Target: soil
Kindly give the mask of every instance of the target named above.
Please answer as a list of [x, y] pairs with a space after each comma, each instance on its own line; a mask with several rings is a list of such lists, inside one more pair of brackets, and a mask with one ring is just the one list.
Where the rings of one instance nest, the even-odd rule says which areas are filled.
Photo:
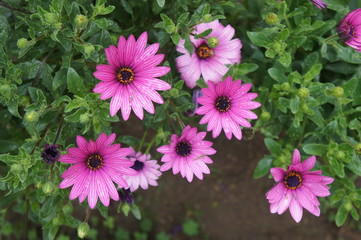
[[[320, 217], [316, 217], [304, 210], [304, 215], [300, 223], [295, 223], [288, 211], [281, 215], [269, 213], [269, 204], [265, 198], [265, 194], [274, 184], [274, 180], [266, 177], [255, 180], [252, 176], [258, 161], [268, 152], [264, 145], [262, 135], [258, 134], [250, 141], [229, 141], [223, 135], [215, 140], [208, 135], [208, 139], [214, 141], [214, 147], [218, 152], [211, 158], [215, 161], [211, 166], [211, 174], [205, 176], [202, 181], [196, 178], [190, 183], [179, 175], [174, 175], [169, 171], [163, 174], [158, 187], [152, 187], [145, 191], [141, 189], [135, 192], [135, 198], [142, 198], [141, 211], [143, 215], [153, 220], [154, 224], [153, 234], [162, 231], [169, 233], [174, 240], [199, 239], [226, 240], [238, 240], [242, 239], [253, 240], [278, 240], [289, 239], [296, 240], [319, 239], [329, 240], [344, 239], [361, 239], [361, 233], [355, 230], [351, 231], [347, 227], [337, 228], [333, 222], [328, 221], [327, 214], [322, 212]], [[201, 234], [195, 237], [188, 237], [180, 230], [185, 218], [196, 220], [200, 225]], [[139, 230], [139, 223], [134, 218], [121, 216], [120, 225], [129, 230]], [[133, 130], [122, 130], [123, 134], [131, 134], [141, 138], [143, 129]]]

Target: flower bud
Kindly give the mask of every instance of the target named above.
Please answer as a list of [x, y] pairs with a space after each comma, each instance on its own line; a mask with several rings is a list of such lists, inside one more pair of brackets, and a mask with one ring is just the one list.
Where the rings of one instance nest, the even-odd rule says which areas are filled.
[[343, 160], [345, 157], [345, 153], [342, 151], [338, 151], [336, 152], [336, 156], [339, 160]]
[[42, 187], [43, 193], [48, 196], [52, 194], [51, 193], [54, 191], [54, 187], [55, 188], [53, 183], [49, 181], [50, 182], [46, 182]]
[[301, 105], [301, 110], [304, 112], [308, 112], [309, 110], [309, 109], [308, 105], [304, 103], [304, 104]]
[[69, 204], [64, 205], [62, 209], [64, 213], [68, 214], [72, 213], [72, 212], [74, 208], [72, 204], [71, 203], [67, 203]]
[[87, 26], [86, 25], [88, 21], [88, 18], [86, 16], [79, 14], [75, 17], [74, 21], [76, 25], [76, 26], [81, 27]]
[[274, 13], [268, 13], [265, 19], [266, 24], [269, 24], [267, 25], [272, 26], [279, 22], [279, 20], [278, 16]]
[[56, 17], [56, 15], [52, 13], [46, 13], [44, 14], [45, 20], [45, 22], [49, 24], [53, 24], [53, 23], [57, 22]]
[[308, 97], [309, 97], [310, 94], [308, 89], [306, 88], [300, 88], [297, 93], [297, 94], [300, 98], [304, 99]]
[[214, 48], [218, 46], [219, 44], [219, 39], [216, 37], [209, 37], [207, 41], [207, 43], [210, 48]]
[[88, 224], [89, 223], [84, 222], [80, 224], [77, 229], [78, 237], [82, 239], [87, 236], [90, 230], [90, 228]]
[[353, 208], [353, 206], [350, 200], [347, 200], [344, 204], [344, 206], [347, 211], [351, 211]]
[[79, 119], [80, 121], [80, 123], [85, 124], [89, 121], [90, 117], [89, 113], [83, 113], [85, 114], [81, 114]]
[[36, 111], [31, 111], [27, 113], [26, 113], [25, 117], [26, 121], [28, 121], [30, 123], [34, 123], [38, 121], [39, 120], [39, 116], [40, 114]]
[[210, 14], [205, 14], [202, 18], [202, 19], [204, 23], [208, 23], [212, 21], [212, 15]]
[[342, 87], [334, 87], [332, 90], [332, 95], [337, 98], [339, 98], [343, 97], [344, 91]]
[[260, 118], [264, 121], [268, 121], [269, 120], [271, 116], [269, 112], [262, 112]]
[[26, 95], [22, 95], [21, 97], [20, 95], [19, 101], [19, 105], [25, 107], [29, 106], [30, 104], [30, 97]]
[[29, 42], [28, 40], [24, 38], [20, 38], [19, 40], [18, 38], [17, 45], [19, 49], [24, 49], [29, 46]]
[[5, 85], [0, 85], [0, 94], [4, 96], [4, 97], [8, 99], [11, 98], [11, 86], [7, 84], [3, 84]]
[[355, 146], [355, 150], [357, 154], [361, 155], [361, 143], [359, 143]]
[[15, 163], [16, 164], [12, 164], [11, 167], [10, 171], [18, 174], [22, 172], [23, 168], [21, 164]]
[[94, 53], [95, 48], [94, 45], [90, 44], [85, 44], [84, 47], [84, 52], [88, 55], [90, 55], [93, 51]]
[[52, 223], [53, 225], [57, 225], [58, 226], [62, 224], [61, 218], [58, 216], [57, 216], [52, 219]]
[[284, 83], [282, 83], [281, 88], [281, 90], [285, 91], [289, 91], [290, 87], [290, 83], [286, 82]]

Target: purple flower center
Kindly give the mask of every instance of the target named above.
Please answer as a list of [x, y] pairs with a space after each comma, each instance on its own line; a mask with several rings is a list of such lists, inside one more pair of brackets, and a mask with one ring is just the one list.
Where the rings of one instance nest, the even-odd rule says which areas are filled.
[[103, 158], [98, 154], [92, 154], [94, 155], [90, 155], [87, 159], [87, 165], [89, 169], [94, 170], [98, 170], [103, 164]]
[[134, 79], [134, 73], [132, 69], [130, 68], [125, 68], [123, 67], [118, 70], [116, 75], [118, 80], [123, 84], [126, 85], [130, 84]]
[[226, 112], [230, 109], [231, 105], [231, 102], [229, 98], [224, 96], [221, 96], [216, 99], [215, 105], [218, 111], [222, 112]]
[[289, 189], [297, 189], [301, 187], [302, 185], [302, 179], [301, 175], [297, 172], [295, 172], [291, 171], [287, 173], [284, 178], [284, 182], [285, 186]]
[[206, 59], [214, 55], [214, 51], [209, 47], [207, 43], [202, 43], [201, 45], [196, 48], [196, 53], [198, 57], [198, 58], [202, 59]]
[[133, 165], [132, 167], [131, 165], [131, 168], [137, 171], [143, 170], [141, 169], [144, 167], [144, 163], [140, 161], [136, 160]]
[[348, 41], [353, 38], [353, 37], [355, 34], [355, 27], [349, 23], [347, 22], [342, 22], [339, 26], [337, 30], [339, 36], [344, 42]]
[[176, 146], [176, 150], [177, 154], [183, 157], [190, 155], [192, 149], [190, 144], [186, 141], [181, 141], [183, 142], [179, 142]]

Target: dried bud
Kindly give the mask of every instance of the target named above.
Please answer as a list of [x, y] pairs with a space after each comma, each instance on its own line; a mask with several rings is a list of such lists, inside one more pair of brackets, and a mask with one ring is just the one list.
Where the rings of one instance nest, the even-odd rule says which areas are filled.
[[278, 15], [274, 13], [268, 13], [265, 19], [266, 24], [269, 24], [267, 25], [272, 26], [278, 23], [279, 21]]
[[134, 202], [134, 198], [132, 194], [129, 189], [122, 189], [120, 192], [120, 199], [124, 205], [124, 203], [127, 203], [131, 206]]
[[88, 223], [84, 222], [80, 224], [77, 229], [78, 237], [82, 239], [87, 236], [90, 231], [90, 227], [89, 227]]
[[210, 48], [214, 48], [218, 46], [219, 44], [219, 39], [216, 37], [209, 37], [207, 41], [207, 43]]
[[42, 157], [44, 161], [50, 164], [51, 164], [57, 161], [60, 157], [61, 156], [60, 153], [57, 148], [58, 148], [58, 145], [44, 145], [44, 149], [41, 153], [41, 157]]

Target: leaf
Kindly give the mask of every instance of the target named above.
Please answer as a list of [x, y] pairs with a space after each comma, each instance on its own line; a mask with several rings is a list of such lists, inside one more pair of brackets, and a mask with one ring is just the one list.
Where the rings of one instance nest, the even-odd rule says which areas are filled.
[[209, 35], [212, 31], [212, 29], [208, 29], [204, 31], [201, 33], [197, 35], [200, 37], [205, 37]]
[[299, 111], [300, 101], [299, 97], [297, 96], [295, 96], [295, 97], [291, 99], [290, 104], [290, 108], [293, 114], [294, 112], [294, 114], [297, 113]]
[[199, 229], [199, 224], [193, 220], [189, 219], [190, 220], [186, 220], [182, 225], [183, 231], [186, 235], [192, 237], [190, 236], [194, 236], [198, 234], [199, 232], [198, 227]]
[[285, 67], [289, 67], [292, 61], [292, 58], [290, 53], [289, 52], [285, 52], [279, 57], [278, 61]]
[[136, 219], [141, 220], [141, 214], [138, 207], [134, 204], [132, 204], [131, 209], [131, 211], [133, 215]]
[[305, 144], [302, 149], [308, 154], [319, 156], [324, 156], [326, 155], [328, 151], [328, 147], [327, 145], [319, 144]]
[[185, 42], [184, 46], [188, 52], [190, 56], [193, 54], [194, 50], [194, 48], [193, 44], [190, 39], [189, 35], [185, 38]]
[[13, 115], [16, 117], [21, 118], [21, 117], [18, 111], [18, 99], [12, 99], [7, 105], [8, 111]]
[[158, 3], [159, 7], [163, 8], [165, 4], [166, 1], [164, 0], [157, 0], [157, 5]]
[[336, 214], [336, 216], [335, 220], [336, 224], [338, 227], [342, 226], [345, 222], [347, 218], [348, 213], [344, 207], [342, 205], [338, 210]]
[[278, 82], [282, 83], [284, 82], [288, 82], [288, 80], [283, 71], [279, 69], [275, 68], [271, 68], [267, 70], [269, 71], [268, 72], [271, 77], [272, 78]]
[[80, 96], [84, 97], [87, 90], [83, 82], [83, 80], [74, 69], [70, 67], [67, 72], [67, 82], [68, 90], [74, 94]]
[[0, 139], [0, 154], [3, 153], [7, 153], [12, 151], [18, 148], [19, 146], [20, 145], [16, 142], [8, 140], [4, 140]]
[[236, 67], [236, 74], [243, 75], [245, 75], [252, 72], [256, 71], [259, 67], [257, 64], [253, 63], [244, 63], [240, 64], [240, 65]]
[[252, 43], [256, 45], [257, 46], [266, 47], [270, 47], [273, 43], [273, 41], [267, 36], [263, 33], [259, 32], [247, 32], [247, 34]]
[[361, 161], [360, 156], [359, 156], [355, 154], [354, 153], [351, 161], [347, 166], [347, 168], [348, 168], [353, 172], [359, 176], [361, 176]]
[[125, 0], [121, 0], [121, 4], [126, 12], [127, 12], [132, 15], [133, 15], [133, 10], [131, 5]]
[[257, 165], [253, 174], [253, 178], [256, 179], [260, 178], [266, 175], [270, 171], [272, 164], [273, 160], [271, 156], [266, 156], [261, 160], [259, 161]]

